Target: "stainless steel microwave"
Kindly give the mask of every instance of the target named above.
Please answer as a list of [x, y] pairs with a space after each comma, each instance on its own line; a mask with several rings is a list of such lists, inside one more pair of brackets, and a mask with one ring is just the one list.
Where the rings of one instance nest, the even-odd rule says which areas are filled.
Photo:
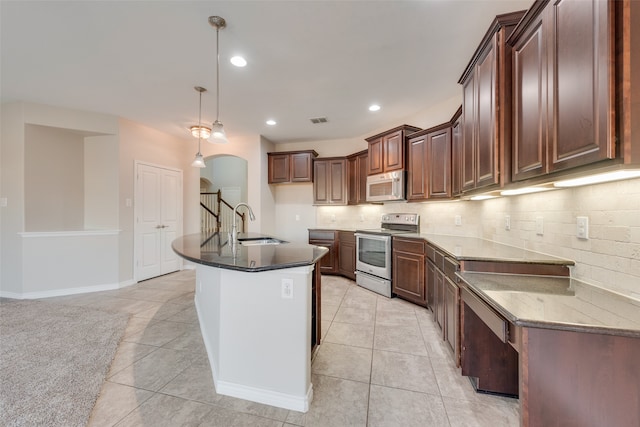
[[405, 175], [404, 171], [393, 171], [391, 172], [368, 176], [366, 183], [366, 201], [371, 202], [398, 201], [405, 200]]

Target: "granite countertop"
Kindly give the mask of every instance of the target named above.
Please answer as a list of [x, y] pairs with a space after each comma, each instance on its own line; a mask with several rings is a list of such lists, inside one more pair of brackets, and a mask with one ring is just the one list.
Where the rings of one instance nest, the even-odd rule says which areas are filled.
[[419, 233], [414, 234], [404, 234], [400, 237], [422, 238], [443, 251], [449, 256], [454, 258], [459, 261], [477, 261], [510, 262], [541, 264], [574, 265], [574, 261], [560, 258], [480, 238], [472, 237]]
[[[243, 246], [242, 244], [230, 245], [227, 233], [200, 233], [182, 236], [172, 242], [172, 249], [180, 256], [190, 261], [209, 266], [249, 272], [258, 272], [303, 266], [313, 264], [323, 257], [328, 252], [327, 248], [306, 244], [288, 242], [276, 245]], [[264, 238], [273, 237], [254, 233], [239, 233], [239, 238]]]
[[463, 272], [458, 274], [473, 292], [509, 321], [518, 326], [620, 335], [640, 338], [640, 302], [604, 289], [567, 277], [514, 275], [470, 272]]

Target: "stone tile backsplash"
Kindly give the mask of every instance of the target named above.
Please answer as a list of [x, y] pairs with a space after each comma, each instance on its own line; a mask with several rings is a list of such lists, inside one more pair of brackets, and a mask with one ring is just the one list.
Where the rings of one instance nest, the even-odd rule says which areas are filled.
[[[531, 250], [574, 260], [576, 264], [572, 271], [572, 277], [640, 300], [640, 179], [611, 183], [480, 201], [433, 202], [421, 203], [390, 203], [382, 205], [368, 205], [348, 207], [318, 207], [316, 211], [316, 225], [321, 227], [368, 228], [378, 228], [381, 214], [388, 212], [418, 212], [421, 216], [421, 232], [432, 233], [476, 236]], [[589, 220], [589, 240], [579, 239], [576, 235], [576, 216], [586, 216]], [[536, 234], [536, 220], [540, 216], [543, 220], [543, 235]], [[510, 215], [510, 230], [505, 229], [505, 215]], [[455, 225], [455, 216], [460, 216], [461, 224]]]

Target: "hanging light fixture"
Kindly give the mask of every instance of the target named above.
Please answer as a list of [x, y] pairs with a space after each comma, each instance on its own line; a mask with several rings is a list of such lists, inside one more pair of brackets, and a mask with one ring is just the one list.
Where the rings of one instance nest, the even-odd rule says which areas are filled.
[[216, 16], [210, 16], [208, 19], [209, 23], [216, 29], [216, 119], [212, 126], [212, 133], [208, 140], [210, 142], [225, 143], [229, 142], [227, 138], [222, 124], [219, 120], [219, 100], [220, 96], [219, 77], [219, 30], [226, 28], [226, 22], [222, 17]]
[[205, 162], [200, 150], [201, 148], [201, 139], [206, 138], [204, 135], [210, 136], [211, 131], [210, 129], [201, 125], [202, 93], [208, 90], [204, 88], [199, 86], [193, 87], [199, 94], [199, 115], [198, 126], [193, 126], [190, 128], [193, 136], [198, 137], [198, 151], [193, 162], [192, 162], [191, 166], [201, 168], [205, 168], [206, 166]]

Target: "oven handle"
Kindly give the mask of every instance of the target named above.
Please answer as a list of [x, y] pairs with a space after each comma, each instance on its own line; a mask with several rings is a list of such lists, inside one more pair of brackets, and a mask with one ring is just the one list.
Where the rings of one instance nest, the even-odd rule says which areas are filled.
[[385, 242], [391, 239], [391, 236], [387, 235], [381, 235], [366, 233], [355, 233], [356, 240], [359, 237], [361, 237], [374, 240], [385, 241]]

